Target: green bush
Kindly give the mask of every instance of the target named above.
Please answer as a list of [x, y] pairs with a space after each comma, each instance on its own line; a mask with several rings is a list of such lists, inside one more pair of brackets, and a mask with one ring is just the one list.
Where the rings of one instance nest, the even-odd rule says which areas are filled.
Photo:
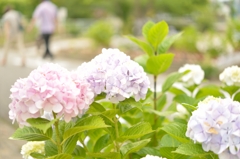
[[81, 33], [81, 29], [79, 25], [78, 27], [76, 24], [69, 22], [67, 23], [66, 24], [66, 33], [72, 36], [77, 36]]
[[100, 45], [108, 47], [110, 45], [111, 39], [114, 34], [114, 31], [112, 25], [107, 22], [103, 21], [99, 21], [95, 23], [91, 26], [90, 27], [88, 31], [87, 32], [87, 36], [93, 39], [97, 45]]
[[198, 36], [199, 36], [199, 32], [197, 31], [195, 27], [188, 27], [183, 30], [183, 35], [175, 42], [173, 46], [174, 46], [174, 48], [186, 51], [193, 52], [197, 52], [196, 44]]
[[205, 74], [205, 78], [209, 80], [217, 80], [219, 78], [220, 70], [218, 68], [211, 65], [205, 65], [207, 64], [203, 65], [202, 66], [203, 71], [204, 69]]

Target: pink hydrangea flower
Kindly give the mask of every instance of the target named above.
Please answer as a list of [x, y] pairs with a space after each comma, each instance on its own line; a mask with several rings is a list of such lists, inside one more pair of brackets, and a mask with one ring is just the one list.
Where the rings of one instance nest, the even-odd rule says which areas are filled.
[[17, 120], [20, 126], [28, 125], [29, 124], [25, 121], [29, 118], [35, 118], [40, 117], [45, 113], [43, 112], [48, 112], [57, 114], [57, 117], [63, 117], [66, 122], [70, 121], [72, 117], [75, 117], [80, 114], [80, 115], [86, 111], [93, 100], [94, 95], [90, 88], [90, 85], [85, 81], [79, 78], [76, 73], [71, 73], [64, 68], [56, 64], [47, 63], [41, 66], [31, 72], [27, 78], [17, 80], [11, 89], [11, 93], [10, 97], [12, 101], [9, 106], [10, 109], [9, 116], [13, 121]]

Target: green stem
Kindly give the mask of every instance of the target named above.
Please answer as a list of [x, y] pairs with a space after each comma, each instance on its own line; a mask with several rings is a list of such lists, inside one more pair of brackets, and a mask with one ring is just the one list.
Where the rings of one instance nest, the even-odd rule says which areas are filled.
[[157, 110], [157, 77], [158, 76], [154, 75], [154, 110]]
[[[157, 75], [154, 75], [154, 110], [157, 110]], [[155, 56], [157, 56], [157, 51], [154, 52]], [[156, 119], [156, 116], [155, 117]]]
[[[115, 146], [117, 152], [120, 152], [120, 147], [117, 141], [117, 140], [119, 137], [118, 123], [118, 118], [116, 117], [114, 117], [115, 131], [116, 135]], [[114, 107], [115, 108], [116, 108], [115, 104]]]
[[[58, 118], [54, 124], [56, 132], [56, 143], [58, 150], [58, 154], [61, 154], [62, 152], [61, 141], [60, 136], [59, 129], [58, 125], [59, 127], [59, 121]], [[56, 119], [56, 115], [53, 111], [53, 115], [54, 119]]]

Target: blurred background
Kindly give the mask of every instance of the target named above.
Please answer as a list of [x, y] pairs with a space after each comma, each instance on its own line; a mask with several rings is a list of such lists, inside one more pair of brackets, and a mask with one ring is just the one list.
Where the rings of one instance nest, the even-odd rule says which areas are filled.
[[[95, 56], [100, 53], [102, 48], [118, 48], [133, 58], [143, 53], [136, 45], [125, 37], [130, 34], [142, 39], [141, 28], [148, 21], [158, 22], [164, 19], [169, 25], [170, 31], [169, 36], [181, 32], [182, 35], [173, 45], [168, 52], [175, 53], [174, 63], [169, 71], [175, 71], [185, 63], [200, 64], [204, 70], [206, 79], [211, 80], [218, 80], [219, 73], [227, 66], [240, 64], [240, 0], [113, 0], [109, 1], [103, 0], [51, 0], [58, 8], [58, 29], [54, 34], [51, 43], [51, 47], [55, 57], [53, 61], [69, 69], [73, 69], [80, 65], [82, 62], [91, 60]], [[16, 151], [16, 156], [11, 158], [21, 158], [16, 141], [9, 141], [8, 138], [16, 127], [9, 127], [8, 111], [9, 98], [11, 85], [19, 78], [25, 78], [34, 69], [41, 64], [50, 60], [42, 59], [44, 46], [37, 48], [36, 43], [39, 32], [36, 27], [30, 32], [26, 31], [34, 10], [41, 0], [0, 0], [0, 17], [2, 18], [4, 7], [9, 4], [23, 15], [23, 22], [24, 40], [26, 59], [26, 63], [25, 67], [19, 67], [20, 56], [15, 48], [11, 48], [7, 65], [3, 67], [0, 65], [0, 126], [0, 141], [0, 158], [10, 158], [6, 156], [14, 154], [8, 151], [11, 144], [15, 145]], [[0, 58], [2, 57], [4, 41], [3, 23], [0, 18]]]
[[[224, 67], [230, 64], [225, 61], [226, 65], [221, 63], [221, 56], [237, 52], [240, 48], [240, 0], [186, 0], [182, 1], [174, 0], [119, 0], [107, 1], [101, 0], [97, 1], [91, 0], [73, 0], [69, 1], [63, 0], [52, 0], [53, 3], [57, 5], [59, 13], [59, 29], [55, 33], [53, 42], [66, 39], [77, 39], [80, 41], [67, 41], [62, 44], [52, 46], [57, 57], [62, 57], [68, 59], [77, 59], [85, 61], [89, 60], [102, 50], [103, 47], [116, 47], [120, 49], [133, 57], [142, 53], [138, 47], [123, 36], [130, 34], [141, 38], [141, 29], [145, 22], [150, 20], [156, 22], [164, 20], [169, 24], [170, 30], [170, 35], [179, 32], [183, 32], [182, 36], [175, 42], [170, 51], [176, 54], [175, 60], [180, 63], [200, 63], [204, 65], [204, 69], [212, 73], [207, 73], [207, 78], [214, 78], [210, 75], [217, 71], [218, 67]], [[0, 0], [0, 11], [3, 11], [4, 7], [9, 4], [23, 15], [26, 28], [37, 5], [39, 4], [40, 0]], [[24, 40], [26, 46], [35, 44], [38, 33], [36, 29], [29, 33], [25, 30]], [[210, 58], [219, 59], [213, 67], [209, 61]], [[2, 46], [4, 40], [3, 35], [0, 31], [0, 46]]]

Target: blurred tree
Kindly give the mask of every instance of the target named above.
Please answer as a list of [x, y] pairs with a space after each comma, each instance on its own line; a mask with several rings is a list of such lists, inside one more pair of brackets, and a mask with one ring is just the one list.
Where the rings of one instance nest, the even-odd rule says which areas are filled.
[[196, 11], [200, 7], [205, 6], [210, 3], [209, 2], [208, 0], [183, 0], [185, 1], [179, 0], [160, 0], [156, 1], [155, 9], [159, 12], [166, 12], [176, 16], [179, 16], [188, 15]]

